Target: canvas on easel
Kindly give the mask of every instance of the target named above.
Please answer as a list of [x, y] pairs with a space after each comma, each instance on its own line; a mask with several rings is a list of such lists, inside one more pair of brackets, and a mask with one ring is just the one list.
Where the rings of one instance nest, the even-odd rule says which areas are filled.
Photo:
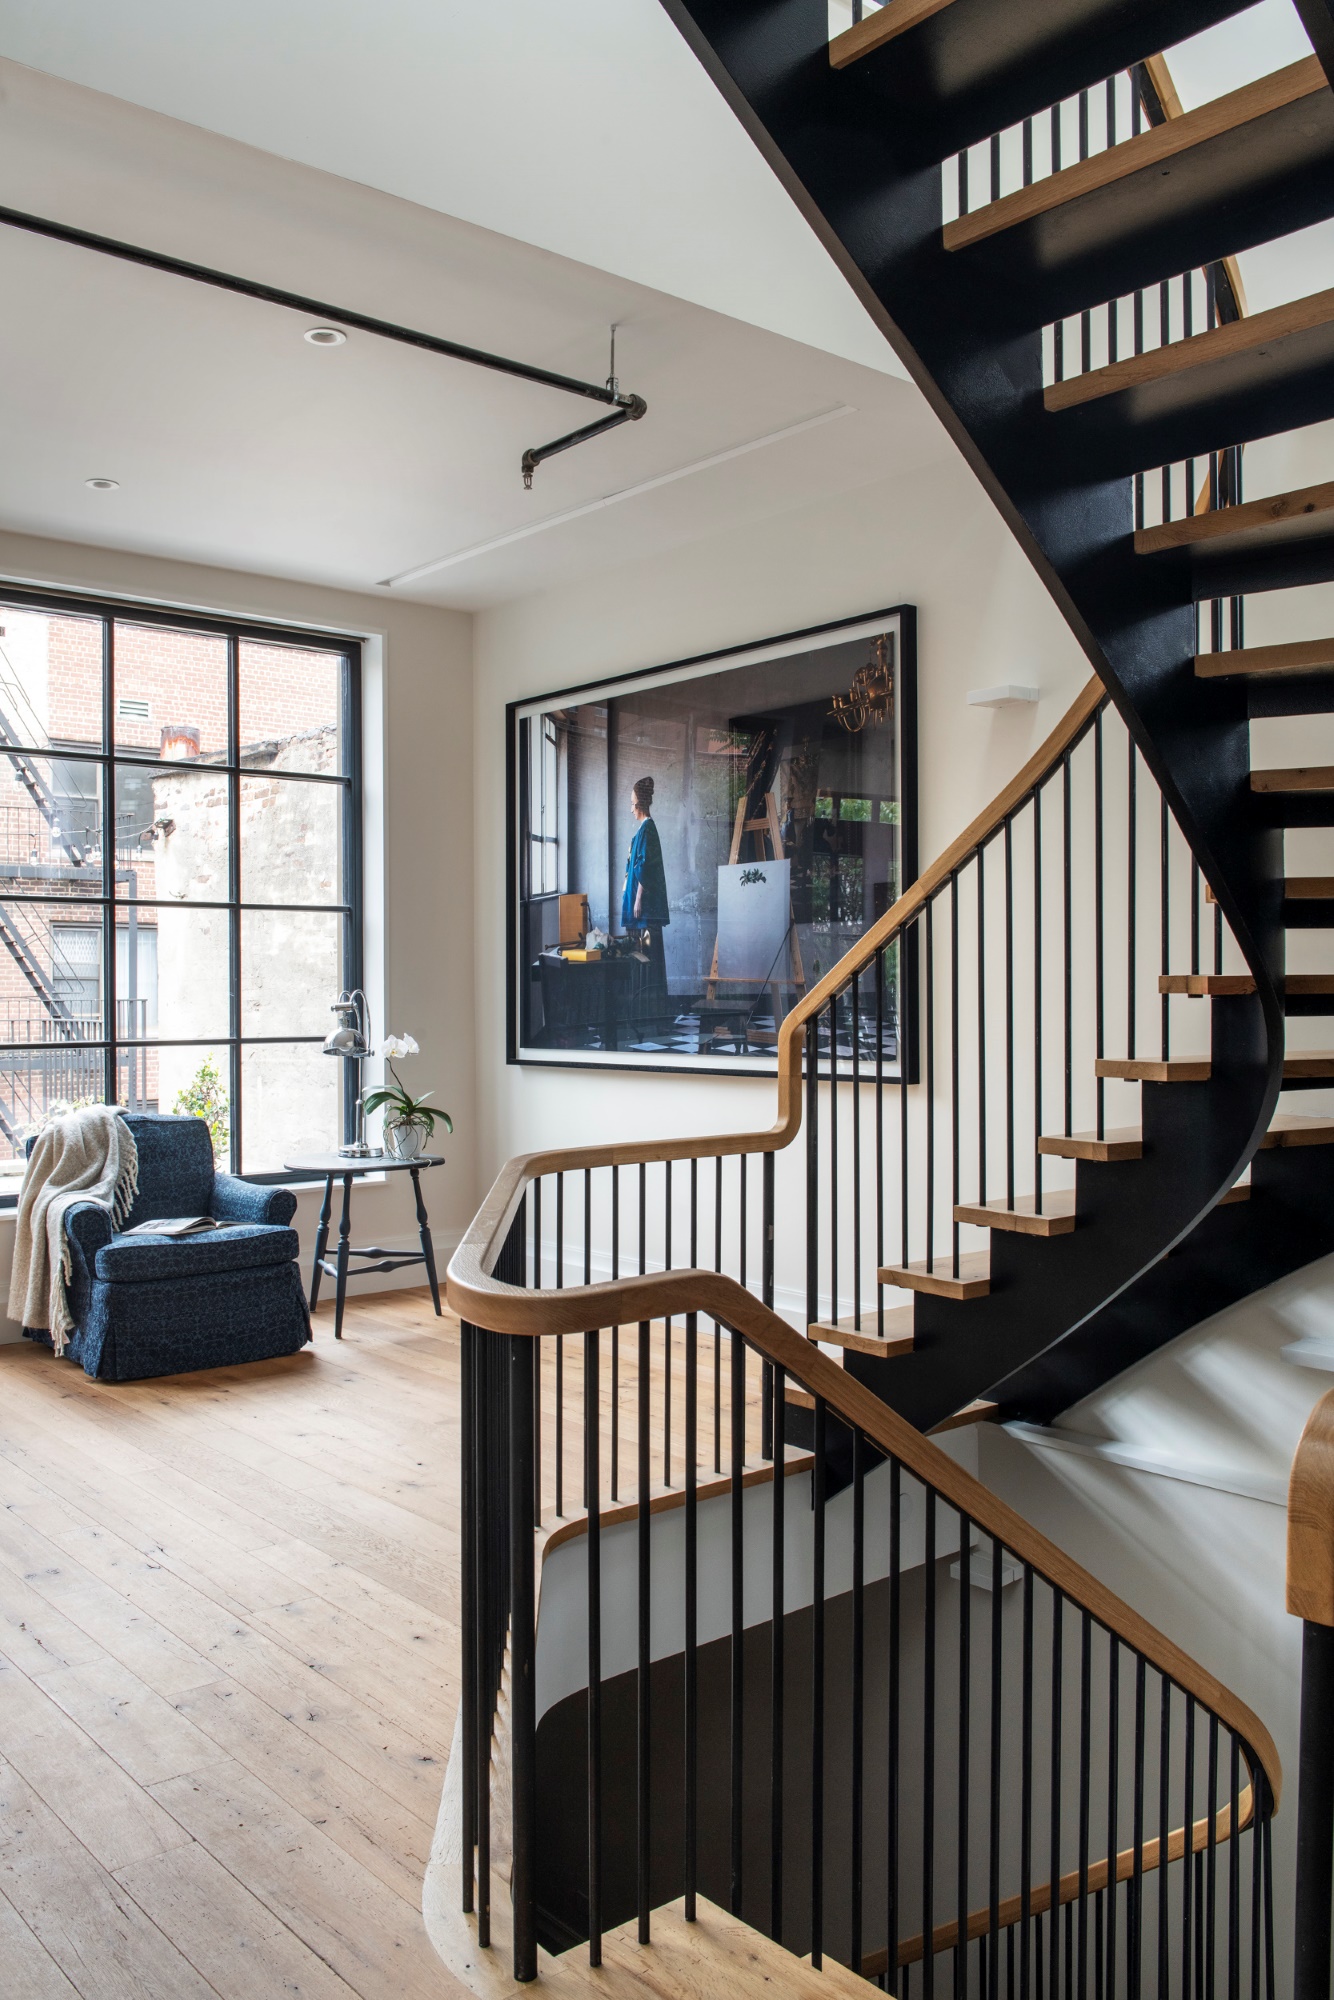
[[[784, 856], [781, 830], [774, 793], [765, 792], [763, 816], [747, 819], [745, 796], [739, 801], [734, 822], [728, 864], [718, 867], [718, 925], [707, 992], [710, 1003], [715, 1001], [719, 983], [768, 985], [771, 994], [775, 1033], [783, 1018], [782, 989], [786, 984], [804, 992], [804, 972], [791, 902], [791, 864]], [[740, 850], [748, 837], [756, 851], [753, 860], [743, 863]]]

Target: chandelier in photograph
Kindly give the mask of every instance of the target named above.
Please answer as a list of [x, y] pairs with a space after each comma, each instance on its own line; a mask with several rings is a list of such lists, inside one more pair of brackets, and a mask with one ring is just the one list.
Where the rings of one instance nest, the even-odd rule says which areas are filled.
[[858, 733], [868, 725], [883, 725], [892, 718], [894, 709], [893, 667], [890, 655], [890, 640], [886, 634], [873, 639], [868, 661], [856, 671], [847, 694], [833, 694], [829, 715], [837, 719], [848, 733]]

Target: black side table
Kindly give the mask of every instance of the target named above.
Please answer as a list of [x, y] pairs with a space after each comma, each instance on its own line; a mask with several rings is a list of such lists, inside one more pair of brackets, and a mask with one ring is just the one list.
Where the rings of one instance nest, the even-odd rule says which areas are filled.
[[[422, 1155], [406, 1162], [387, 1155], [373, 1158], [329, 1154], [296, 1158], [285, 1163], [286, 1171], [324, 1179], [325, 1186], [316, 1239], [309, 1298], [312, 1313], [317, 1303], [322, 1272], [335, 1280], [335, 1338], [340, 1340], [350, 1258], [379, 1258], [381, 1262], [357, 1266], [358, 1273], [385, 1273], [416, 1264], [424, 1264], [437, 1317], [442, 1312], [431, 1236], [419, 1178], [421, 1171], [444, 1163], [444, 1156]], [[380, 1246], [357, 1248], [350, 1245], [350, 1210], [352, 1181], [360, 1176], [407, 1171], [412, 1178], [421, 1247], [416, 1253], [394, 1253]], [[326, 1258], [335, 1178], [343, 1182], [337, 1253], [334, 1259]]]

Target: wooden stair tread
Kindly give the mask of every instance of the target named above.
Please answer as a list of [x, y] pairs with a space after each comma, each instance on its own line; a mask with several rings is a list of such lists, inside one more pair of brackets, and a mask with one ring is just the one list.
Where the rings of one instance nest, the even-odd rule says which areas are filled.
[[1073, 1189], [1044, 1193], [1042, 1212], [1038, 1214], [1034, 1196], [1017, 1196], [1012, 1207], [1006, 1203], [960, 1204], [953, 1209], [956, 1222], [1014, 1233], [1045, 1237], [1071, 1233], [1076, 1225], [1075, 1197]]
[[1334, 1144], [1334, 1119], [1288, 1112], [1276, 1113], [1261, 1143], [1261, 1150], [1270, 1150], [1282, 1147], [1295, 1147]]
[[1334, 1052], [1322, 1051], [1296, 1051], [1285, 1056], [1283, 1067], [1283, 1078], [1328, 1078], [1334, 1082]]
[[1142, 1155], [1142, 1133], [1138, 1127], [1107, 1129], [1101, 1138], [1094, 1132], [1080, 1132], [1068, 1135], [1042, 1135], [1038, 1141], [1038, 1152], [1047, 1156], [1104, 1163], [1139, 1159]]
[[1100, 1078], [1154, 1083], [1208, 1081], [1211, 1075], [1210, 1059], [1186, 1059], [1102, 1058], [1095, 1061], [1095, 1075]]
[[1334, 900], [1334, 876], [1293, 876], [1284, 879], [1284, 896], [1291, 900]]
[[953, 252], [1102, 191], [1134, 175], [1159, 170], [1166, 178], [1171, 172], [1163, 164], [1328, 87], [1319, 59], [1311, 55], [1257, 80], [990, 203], [945, 226], [943, 237], [945, 248]]
[[884, 1337], [878, 1333], [879, 1317], [876, 1307], [863, 1310], [861, 1328], [855, 1327], [850, 1320], [826, 1323], [813, 1323], [807, 1328], [810, 1340], [882, 1358], [911, 1350], [914, 1341], [912, 1305], [887, 1309], [883, 1315]]
[[1300, 539], [1310, 534], [1334, 533], [1334, 482], [1326, 482], [1229, 507], [1216, 508], [1135, 532], [1134, 543], [1136, 554], [1150, 555], [1174, 548], [1225, 543], [1237, 546]]
[[1334, 766], [1312, 766], [1252, 771], [1251, 788], [1255, 793], [1281, 795], [1301, 793], [1334, 791]]
[[[823, 1991], [832, 1996], [842, 1996], [844, 2000], [863, 2000], [868, 1990], [868, 1982], [835, 1959], [831, 1958], [826, 1951], [818, 1974], [825, 1983]], [[810, 1955], [806, 1954], [801, 1961], [803, 1966], [810, 1967]]]
[[950, 1416], [929, 1428], [927, 1435], [936, 1436], [954, 1430], [978, 1424], [998, 1421], [999, 1409], [995, 1402], [983, 1398], [974, 1400]]
[[843, 68], [916, 27], [951, 4], [954, 0], [888, 0], [888, 4], [834, 37], [829, 46], [830, 63], [835, 68]]
[[[1160, 994], [1183, 994], [1193, 997], [1250, 995], [1256, 991], [1252, 975], [1238, 974], [1201, 974], [1160, 974], [1158, 985]], [[1286, 995], [1312, 997], [1334, 995], [1334, 973], [1288, 974], [1284, 983]]]
[[1198, 678], [1228, 678], [1246, 676], [1273, 676], [1304, 674], [1334, 669], [1334, 639], [1277, 644], [1268, 646], [1233, 649], [1197, 655], [1195, 659], [1195, 672]]
[[1138, 389], [1230, 358], [1251, 356], [1295, 335], [1334, 328], [1334, 289], [1328, 289], [1230, 323], [1097, 368], [1046, 387], [1043, 401], [1048, 412], [1059, 412], [1115, 394]]
[[[604, 1964], [640, 1979], [644, 1992], [665, 2000], [715, 2000], [725, 1992], [734, 2000], [773, 2000], [776, 1995], [792, 1996], [792, 2000], [827, 2000], [834, 1990], [872, 1994], [877, 1990], [844, 1969], [847, 1984], [836, 1990], [828, 1977], [735, 1917], [699, 1896], [695, 1923], [686, 1923], [682, 1898], [650, 1914], [650, 1944], [639, 1944], [635, 1919], [603, 1935]], [[586, 1947], [575, 1947], [587, 1962]]]
[[947, 1249], [941, 1249], [934, 1258], [934, 1269], [929, 1269], [924, 1261], [911, 1263], [906, 1266], [885, 1266], [877, 1272], [878, 1283], [918, 1291], [930, 1296], [944, 1297], [962, 1301], [985, 1296], [990, 1292], [990, 1257], [988, 1251], [965, 1253], [959, 1257], [959, 1276], [953, 1275], [953, 1257]]

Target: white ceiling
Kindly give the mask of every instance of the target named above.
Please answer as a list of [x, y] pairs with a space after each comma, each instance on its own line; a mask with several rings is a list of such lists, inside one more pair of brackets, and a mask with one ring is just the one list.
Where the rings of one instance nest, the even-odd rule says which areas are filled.
[[507, 235], [893, 373], [903, 373], [839, 274], [656, 0], [293, 0], [227, 0], [224, 6], [173, 0], [0, 0], [0, 55]]
[[[617, 320], [620, 381], [648, 398], [648, 417], [540, 467], [531, 494], [520, 485], [519, 454], [599, 415], [596, 405], [355, 333], [343, 349], [317, 350], [302, 340], [306, 317], [0, 227], [0, 523], [18, 530], [364, 589], [499, 539], [503, 546], [395, 586], [413, 599], [473, 608], [909, 470], [950, 448], [914, 388], [892, 375], [378, 191], [0, 59], [0, 186], [6, 203], [588, 378], [605, 376], [607, 327]], [[648, 483], [650, 489], [515, 540], [520, 531]], [[88, 475], [118, 478], [116, 494], [87, 491]], [[723, 454], [724, 460], [674, 480], [666, 476]]]

